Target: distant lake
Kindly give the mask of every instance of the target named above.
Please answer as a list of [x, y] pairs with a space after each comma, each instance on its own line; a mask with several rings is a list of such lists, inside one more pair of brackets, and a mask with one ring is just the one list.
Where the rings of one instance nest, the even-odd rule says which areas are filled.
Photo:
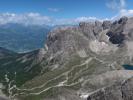
[[133, 65], [123, 64], [125, 65], [121, 65], [127, 70], [133, 70]]

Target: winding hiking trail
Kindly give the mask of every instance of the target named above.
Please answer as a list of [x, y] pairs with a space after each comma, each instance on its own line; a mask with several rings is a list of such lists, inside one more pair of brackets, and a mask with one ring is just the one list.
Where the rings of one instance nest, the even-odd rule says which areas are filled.
[[[40, 86], [34, 87], [35, 88], [25, 89], [21, 89], [17, 87], [15, 88], [20, 91], [26, 91], [31, 93], [28, 93], [28, 95], [35, 95], [39, 95], [44, 92], [48, 91], [49, 89], [58, 87], [69, 86], [73, 86], [81, 82], [79, 81], [71, 84], [67, 84], [68, 80], [69, 79], [68, 74], [72, 72], [70, 71], [72, 71], [76, 68], [81, 66], [86, 65], [94, 59], [98, 60], [100, 62], [105, 64], [106, 63], [107, 65], [107, 62], [106, 62], [95, 57], [90, 57], [90, 58], [84, 61], [84, 63], [81, 63], [83, 64], [73, 66], [70, 70], [64, 73], [63, 73], [60, 75], [50, 80], [49, 80], [45, 83]], [[66, 76], [66, 79], [60, 82], [59, 83], [59, 84], [45, 88], [44, 90], [37, 92], [33, 93], [35, 92], [31, 92], [33, 91], [37, 89], [41, 89], [45, 87], [48, 83], [53, 81], [63, 76]], [[11, 97], [14, 97], [18, 95], [20, 94], [16, 94], [15, 94]], [[25, 92], [24, 92], [19, 93], [22, 94], [27, 95]]]

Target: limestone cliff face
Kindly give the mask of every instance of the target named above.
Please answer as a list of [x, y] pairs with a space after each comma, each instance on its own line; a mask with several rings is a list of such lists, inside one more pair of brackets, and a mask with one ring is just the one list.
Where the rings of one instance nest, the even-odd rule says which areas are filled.
[[93, 23], [90, 23], [82, 22], [78, 25], [80, 26], [60, 27], [53, 30], [48, 34], [47, 39], [45, 45], [45, 50], [40, 50], [39, 57], [38, 55], [39, 59], [40, 60], [44, 59], [50, 63], [54, 64], [59, 63], [57, 64], [62, 64], [69, 60], [72, 56], [77, 55], [81, 57], [87, 57], [91, 55], [93, 53], [92, 52], [99, 55], [113, 55], [115, 56], [116, 54], [121, 56], [121, 53], [117, 53], [122, 51], [121, 48], [123, 45], [125, 48], [125, 50], [123, 50], [124, 52], [128, 50], [126, 49], [132, 49], [128, 51], [130, 51], [133, 49], [128, 45], [126, 45], [127, 42], [132, 41], [132, 33], [133, 27], [130, 26], [132, 25], [131, 22], [132, 18], [122, 17], [122, 18], [114, 22], [108, 21], [101, 22], [97, 21]]
[[133, 78], [131, 78], [122, 82], [116, 83], [112, 85], [98, 90], [91, 94], [87, 99], [88, 100], [133, 100]]
[[[63, 63], [73, 56], [75, 55], [79, 55], [81, 57], [85, 57], [89, 56], [91, 49], [90, 51], [90, 46], [92, 41], [96, 41], [96, 43], [99, 42], [99, 38], [101, 37], [102, 31], [103, 31], [109, 28], [111, 22], [107, 21], [103, 23], [98, 21], [94, 22], [96, 23], [88, 23], [82, 22], [78, 25], [80, 26], [68, 27], [60, 27], [53, 30], [48, 34], [46, 43], [45, 44], [45, 48], [47, 52], [45, 54], [41, 54], [44, 55], [44, 59], [45, 58], [49, 61], [54, 59], [55, 60], [58, 62]], [[94, 49], [98, 48], [96, 47], [98, 46], [94, 46]], [[102, 43], [99, 43], [99, 45], [102, 45]]]

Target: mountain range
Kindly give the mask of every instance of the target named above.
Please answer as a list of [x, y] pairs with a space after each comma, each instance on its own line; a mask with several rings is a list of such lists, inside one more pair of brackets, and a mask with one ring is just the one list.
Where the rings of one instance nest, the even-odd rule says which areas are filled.
[[51, 26], [43, 25], [28, 25], [13, 23], [9, 23], [5, 24], [1, 24], [0, 27], [0, 46], [7, 49], [17, 52], [25, 52], [35, 50], [43, 47], [43, 44], [46, 38], [47, 33], [49, 32], [52, 27]]
[[[101, 22], [97, 21], [93, 22], [82, 22], [77, 26], [63, 26], [57, 27], [51, 30], [47, 35], [46, 40], [43, 47], [39, 49], [30, 52], [22, 53], [15, 53], [11, 51], [6, 50], [5, 54], [7, 55], [10, 51], [9, 56], [2, 57], [0, 59], [0, 93], [2, 97], [6, 97], [10, 100], [133, 100], [133, 71], [124, 68], [123, 65], [133, 65], [133, 46], [133, 18], [123, 17], [118, 20], [114, 21], [105, 21]], [[1, 53], [5, 51], [2, 47], [1, 49], [0, 47]]]

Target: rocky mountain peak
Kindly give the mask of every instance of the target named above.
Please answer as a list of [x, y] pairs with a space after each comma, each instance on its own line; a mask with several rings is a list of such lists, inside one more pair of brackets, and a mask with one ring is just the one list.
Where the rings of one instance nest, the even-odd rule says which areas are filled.
[[74, 55], [78, 55], [81, 57], [85, 57], [89, 56], [90, 52], [93, 52], [97, 54], [104, 54], [108, 55], [110, 53], [108, 52], [113, 52], [120, 48], [116, 47], [122, 44], [125, 44], [125, 41], [129, 41], [127, 37], [132, 38], [128, 36], [132, 34], [130, 33], [133, 28], [131, 27], [126, 27], [130, 25], [129, 20], [129, 18], [125, 17], [123, 17], [118, 20], [113, 22], [109, 21], [105, 21], [101, 22], [97, 21], [93, 22], [82, 22], [77, 26], [72, 26], [60, 27], [56, 28], [49, 33], [47, 37], [47, 40], [45, 46], [47, 50], [48, 51], [44, 54], [43, 54], [45, 58], [50, 60], [52, 57], [52, 59], [56, 58], [57, 62], [63, 62], [70, 58], [70, 57]]

